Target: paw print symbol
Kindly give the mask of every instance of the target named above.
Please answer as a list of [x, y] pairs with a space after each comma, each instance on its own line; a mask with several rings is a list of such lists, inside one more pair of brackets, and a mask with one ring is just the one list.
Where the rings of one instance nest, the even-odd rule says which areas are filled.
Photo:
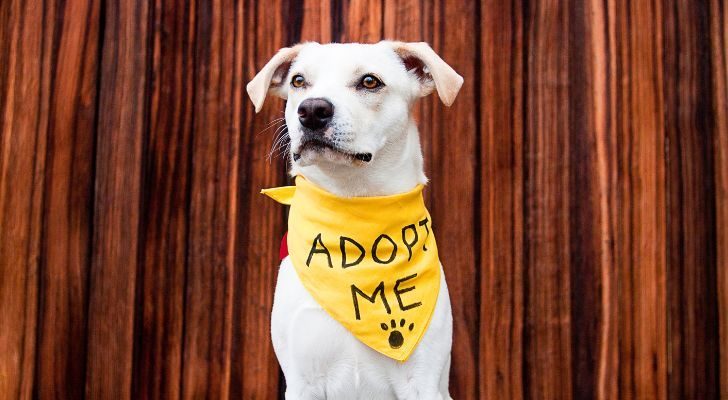
[[[396, 322], [393, 318], [390, 323], [391, 325], [391, 329], [388, 340], [391, 347], [395, 349], [401, 347], [404, 341], [404, 338], [398, 327]], [[380, 326], [385, 332], [390, 330], [390, 326], [385, 323], [381, 323]], [[405, 319], [401, 319], [399, 323], [399, 328], [403, 329], [406, 324]], [[412, 331], [414, 328], [414, 323], [410, 323], [407, 330]]]

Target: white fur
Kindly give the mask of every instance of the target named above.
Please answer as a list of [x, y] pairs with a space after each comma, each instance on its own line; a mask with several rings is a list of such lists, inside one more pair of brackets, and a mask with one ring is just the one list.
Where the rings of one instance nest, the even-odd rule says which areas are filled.
[[[385, 42], [374, 44], [328, 44], [308, 43], [280, 50], [248, 85], [248, 93], [259, 111], [268, 91], [288, 100], [285, 114], [291, 142], [291, 152], [300, 154], [300, 159], [291, 162], [291, 175], [301, 174], [313, 183], [339, 196], [370, 196], [403, 193], [426, 181], [418, 132], [410, 113], [414, 101], [436, 89], [447, 106], [453, 102], [463, 79], [424, 43]], [[273, 346], [286, 378], [288, 400], [331, 399], [449, 399], [448, 383], [452, 337], [452, 320], [450, 300], [443, 272], [436, 308], [427, 331], [407, 362], [398, 362], [376, 352], [360, 342], [322, 309], [302, 285], [290, 261], [287, 257], [280, 266], [273, 306], [271, 328]], [[335, 107], [333, 120], [325, 134], [333, 140], [340, 151], [328, 149], [300, 149], [301, 129], [297, 113], [298, 105], [307, 98], [327, 98]], [[375, 92], [355, 88], [365, 73], [377, 76], [386, 85]], [[419, 59], [423, 67], [419, 74], [405, 69], [403, 58]], [[308, 83], [302, 88], [294, 88], [288, 83], [295, 74], [303, 75]], [[356, 161], [350, 154], [372, 153], [371, 162]]]

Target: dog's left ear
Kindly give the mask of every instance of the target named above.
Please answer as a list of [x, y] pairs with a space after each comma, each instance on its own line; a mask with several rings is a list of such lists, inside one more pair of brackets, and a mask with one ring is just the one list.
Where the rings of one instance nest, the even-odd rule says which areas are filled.
[[301, 45], [283, 48], [278, 51], [246, 86], [247, 92], [254, 105], [256, 113], [259, 112], [269, 91], [274, 94], [284, 99], [287, 97], [286, 82], [283, 81], [286, 77], [293, 61], [300, 51]]
[[408, 72], [413, 73], [420, 82], [421, 90], [420, 95], [425, 96], [432, 92], [432, 90], [436, 88], [439, 97], [446, 106], [450, 106], [454, 101], [464, 81], [462, 77], [440, 57], [436, 53], [426, 42], [413, 42], [409, 43], [401, 42], [389, 42], [394, 50], [401, 58]]

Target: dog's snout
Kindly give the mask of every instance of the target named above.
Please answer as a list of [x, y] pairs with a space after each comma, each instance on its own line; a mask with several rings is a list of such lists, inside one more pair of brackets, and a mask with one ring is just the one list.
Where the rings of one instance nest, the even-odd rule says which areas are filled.
[[325, 127], [333, 117], [334, 111], [334, 107], [332, 103], [325, 99], [321, 98], [312, 98], [304, 100], [299, 106], [298, 111], [299, 121], [304, 127], [315, 130]]

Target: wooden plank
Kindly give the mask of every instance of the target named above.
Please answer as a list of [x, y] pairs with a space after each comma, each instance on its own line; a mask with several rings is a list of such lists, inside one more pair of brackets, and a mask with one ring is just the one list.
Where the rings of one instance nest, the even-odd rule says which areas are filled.
[[234, 63], [235, 23], [241, 11], [225, 1], [199, 2], [196, 13], [196, 58], [194, 85], [195, 92], [192, 152], [191, 189], [189, 223], [189, 243], [187, 251], [187, 285], [185, 301], [185, 332], [183, 345], [182, 398], [227, 398], [229, 394], [232, 329], [232, 312], [235, 230], [239, 146], [238, 135], [233, 124], [232, 95], [237, 88], [234, 79], [237, 74]]
[[587, 2], [571, 2], [569, 13], [569, 111], [569, 261], [571, 300], [571, 340], [572, 398], [617, 399], [618, 387], [613, 383], [618, 380], [617, 293], [617, 277], [614, 265], [614, 252], [616, 200], [616, 142], [610, 113], [614, 91], [608, 79], [613, 78], [614, 64], [609, 62], [609, 48], [607, 20], [609, 11], [603, 1], [594, 0]]
[[49, 98], [48, 151], [46, 156], [43, 245], [41, 257], [43, 267], [40, 271], [38, 334], [38, 348], [36, 360], [37, 381], [35, 391], [39, 398], [83, 398], [86, 378], [86, 338], [88, 281], [91, 243], [93, 200], [94, 180], [94, 146], [97, 111], [97, 83], [100, 7], [100, 1], [73, 1], [46, 4], [47, 31], [45, 62], [51, 84]]
[[[248, 103], [243, 91], [247, 76], [243, 72], [243, 65], [247, 67], [251, 77], [255, 70], [254, 56], [267, 57], [254, 48], [253, 39], [280, 31], [282, 7], [252, 3], [247, 6], [230, 2], [217, 2], [213, 4], [201, 4], [199, 8], [197, 32], [198, 53], [195, 114], [203, 117], [196, 119], [194, 128], [191, 214], [186, 317], [185, 356], [183, 375], [183, 397], [196, 398], [200, 396], [247, 398], [274, 398], [278, 391], [278, 370], [270, 343], [268, 322], [274, 282], [275, 251], [282, 229], [283, 217], [268, 218], [278, 224], [278, 233], [267, 235], [262, 218], [269, 216], [259, 208], [248, 208], [251, 197], [257, 200], [259, 196], [248, 181], [253, 172], [246, 169], [264, 159], [266, 152], [241, 139], [244, 121], [251, 121], [238, 112]], [[264, 242], [268, 247], [258, 246], [259, 255], [242, 258], [250, 252], [249, 247]], [[275, 49], [283, 46], [282, 35], [275, 35]], [[248, 29], [252, 32], [263, 30], [260, 34], [240, 35]], [[258, 17], [272, 23], [256, 24]], [[272, 56], [274, 48], [265, 52]]]
[[344, 23], [345, 27], [341, 40], [343, 42], [375, 43], [383, 39], [383, 26], [384, 22], [382, 18], [383, 12], [383, 2], [380, 0], [352, 0], [348, 2], [343, 2], [343, 16], [346, 18]]
[[[290, 4], [301, 4], [302, 8], [298, 10], [290, 11], [288, 21], [294, 20], [299, 22], [295, 24], [286, 24], [289, 39], [287, 45], [292, 45], [299, 42], [314, 41], [321, 43], [327, 43], [332, 41], [332, 19], [333, 5], [330, 0], [305, 0], [302, 2], [293, 2]], [[301, 29], [296, 29], [299, 25]]]
[[47, 93], [47, 81], [43, 75], [43, 2], [4, 1], [0, 6], [0, 310], [0, 397], [10, 399], [30, 399], [35, 382], [34, 369], [36, 347], [37, 293], [45, 152], [47, 115], [43, 98]]
[[521, 1], [507, 4], [497, 0], [484, 0], [480, 4], [481, 30], [480, 109], [482, 116], [480, 123], [480, 179], [482, 183], [480, 192], [481, 216], [481, 281], [479, 365], [480, 399], [524, 399], [523, 360], [524, 281], [523, 202], [523, 157], [522, 150], [524, 129], [523, 88], [524, 45], [523, 16], [524, 5]]
[[102, 51], [96, 160], [96, 172], [92, 266], [89, 285], [88, 356], [86, 382], [86, 397], [131, 399], [134, 308], [138, 251], [142, 171], [142, 145], [145, 134], [145, 99], [147, 48], [148, 5], [143, 2], [112, 1], [105, 3], [104, 29]]
[[[430, 142], [431, 181], [428, 187], [433, 225], [438, 241], [438, 249], [452, 299], [454, 327], [450, 388], [451, 397], [459, 399], [472, 399], [478, 397], [479, 319], [479, 268], [480, 250], [479, 221], [480, 217], [478, 183], [475, 173], [478, 169], [478, 119], [475, 111], [478, 103], [478, 76], [475, 69], [474, 55], [478, 53], [475, 36], [477, 10], [474, 2], [461, 2], [439, 1], [432, 4], [433, 16], [433, 49], [466, 80], [454, 104], [448, 110], [439, 101], [432, 109], [432, 128]], [[457, 24], [449, 23], [458, 20]]]
[[384, 1], [382, 16], [383, 32], [383, 39], [395, 40], [409, 42], [427, 41], [424, 19], [427, 11], [420, 0], [398, 0], [394, 1]]
[[659, 2], [640, 2], [618, 1], [615, 7], [615, 14], [609, 18], [616, 22], [612, 39], [616, 41], [617, 97], [616, 122], [618, 155], [618, 212], [615, 256], [620, 284], [619, 324], [620, 396], [627, 399], [638, 398], [667, 399], [667, 392], [666, 247], [665, 136], [662, 70], [662, 11]]
[[524, 251], [525, 275], [524, 304], [526, 317], [524, 339], [524, 392], [527, 398], [547, 398], [572, 399], [572, 370], [570, 301], [571, 297], [569, 277], [571, 258], [569, 240], [572, 236], [569, 216], [570, 198], [570, 189], [569, 169], [578, 167], [571, 165], [572, 144], [569, 139], [569, 102], [568, 53], [563, 45], [568, 42], [569, 16], [566, 4], [558, 1], [541, 1], [529, 4], [525, 14], [526, 50], [529, 54], [525, 73], [525, 132], [523, 145], [525, 170], [523, 175], [524, 193]]
[[719, 394], [721, 399], [728, 399], [728, 57], [728, 9], [723, 1], [713, 0], [710, 3], [710, 25], [713, 95], [712, 103], [714, 118], [714, 127], [713, 156], [715, 161], [714, 176], [716, 211], [716, 237], [717, 303], [719, 318], [719, 374], [718, 379], [720, 383]]
[[196, 3], [165, 0], [156, 0], [149, 15], [155, 31], [150, 32], [152, 61], [149, 86], [151, 91], [148, 95], [150, 112], [145, 159], [146, 170], [142, 191], [143, 207], [139, 231], [144, 233], [140, 245], [141, 261], [135, 323], [135, 351], [133, 385], [134, 399], [180, 398], [184, 318], [185, 272], [186, 268], [190, 182], [194, 85]]
[[244, 91], [244, 87], [285, 42], [293, 33], [282, 18], [286, 2], [276, 1], [257, 4], [257, 12], [246, 14], [246, 18], [265, 18], [270, 24], [255, 24], [256, 20], [246, 19], [245, 25], [252, 31], [244, 43], [246, 49], [237, 62], [246, 66], [240, 80], [241, 84], [236, 94], [236, 110], [243, 109], [242, 122], [238, 121], [238, 127], [241, 131], [240, 183], [239, 192], [240, 199], [237, 225], [240, 235], [235, 254], [236, 264], [245, 268], [236, 270], [235, 285], [235, 337], [233, 350], [236, 372], [234, 398], [271, 399], [279, 395], [282, 378], [278, 362], [273, 351], [270, 335], [270, 316], [279, 260], [278, 255], [280, 241], [286, 228], [286, 208], [259, 194], [261, 188], [280, 186], [287, 183], [286, 168], [288, 158], [284, 148], [276, 148], [276, 136], [285, 134], [278, 118], [283, 117], [284, 102], [271, 95], [263, 110], [254, 115], [252, 104]]
[[669, 398], [718, 399], [718, 320], [716, 296], [716, 234], [713, 147], [714, 120], [711, 91], [713, 85], [710, 58], [701, 56], [710, 53], [710, 41], [699, 39], [709, 34], [708, 4], [704, 2], [690, 2], [663, 8], [666, 49], [679, 49], [679, 51], [666, 51], [664, 57], [664, 80], [667, 175], [667, 256], [669, 305]]

